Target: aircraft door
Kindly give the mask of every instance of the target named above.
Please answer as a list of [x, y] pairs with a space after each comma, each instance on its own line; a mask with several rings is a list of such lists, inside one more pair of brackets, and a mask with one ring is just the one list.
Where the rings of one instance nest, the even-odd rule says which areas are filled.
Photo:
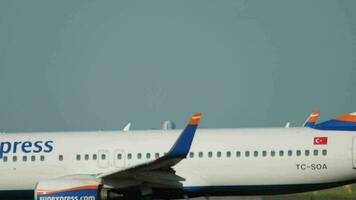
[[353, 169], [356, 169], [356, 137], [353, 137], [353, 142], [352, 146], [353, 144], [352, 151], [352, 155]]
[[98, 153], [98, 164], [99, 168], [105, 168], [109, 167], [109, 152], [106, 150], [99, 150]]
[[116, 150], [115, 150], [113, 158], [114, 160], [114, 164], [116, 168], [124, 168], [125, 166], [125, 160], [126, 156], [124, 150], [118, 149]]

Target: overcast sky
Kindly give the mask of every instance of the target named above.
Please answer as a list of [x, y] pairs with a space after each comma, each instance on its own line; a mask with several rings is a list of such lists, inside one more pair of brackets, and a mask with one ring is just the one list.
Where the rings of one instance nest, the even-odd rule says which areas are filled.
[[202, 126], [206, 128], [282, 126], [288, 121], [299, 127], [311, 111], [320, 110], [324, 119], [356, 110], [356, 0], [269, 0], [179, 1], [71, 1], [39, 1], [1, 0], [0, 5], [0, 130], [8, 132], [29, 131], [108, 130], [120, 129], [131, 120], [134, 129], [159, 128], [164, 120], [169, 119], [175, 121], [180, 129], [195, 111], [203, 112]]

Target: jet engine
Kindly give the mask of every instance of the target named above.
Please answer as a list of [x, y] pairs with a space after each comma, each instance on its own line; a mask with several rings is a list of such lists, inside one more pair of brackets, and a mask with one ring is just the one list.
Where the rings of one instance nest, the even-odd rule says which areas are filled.
[[35, 200], [100, 200], [108, 200], [108, 191], [103, 189], [100, 184], [95, 181], [91, 180], [79, 180], [57, 179], [52, 180], [41, 181], [36, 185], [34, 197]]

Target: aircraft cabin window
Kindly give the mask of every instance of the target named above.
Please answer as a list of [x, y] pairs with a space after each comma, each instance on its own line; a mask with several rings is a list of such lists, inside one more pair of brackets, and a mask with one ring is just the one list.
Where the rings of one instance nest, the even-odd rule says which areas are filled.
[[314, 156], [318, 156], [318, 150], [314, 150], [313, 152]]
[[236, 152], [236, 157], [241, 157], [241, 152], [239, 151]]
[[265, 157], [267, 156], [267, 151], [262, 151], [262, 156]]
[[17, 162], [17, 156], [13, 156], [13, 162]]
[[45, 160], [45, 156], [43, 155], [40, 156], [40, 161], [44, 161]]
[[132, 154], [130, 153], [128, 153], [127, 156], [128, 159], [131, 159], [132, 158]]
[[76, 156], [76, 160], [81, 160], [81, 155], [77, 154]]
[[254, 157], [258, 157], [258, 151], [254, 151]]
[[63, 161], [63, 155], [59, 155], [59, 158], [58, 156], [59, 161]]
[[309, 150], [305, 150], [305, 156], [309, 156], [310, 155], [310, 151]]
[[155, 157], [156, 159], [159, 158], [159, 153], [155, 153]]
[[117, 159], [120, 160], [122, 159], [122, 154], [120, 153], [117, 154]]
[[292, 156], [293, 155], [293, 151], [291, 150], [288, 151], [288, 156]]
[[208, 157], [211, 158], [212, 158], [213, 154], [212, 152], [208, 152]]
[[297, 156], [301, 156], [301, 150], [297, 150], [296, 153]]
[[194, 152], [190, 152], [189, 155], [190, 158], [193, 158], [194, 156]]
[[284, 155], [284, 151], [282, 150], [280, 151], [279, 152], [279, 156], [283, 157]]
[[106, 154], [101, 154], [101, 160], [106, 160]]
[[249, 151], [245, 151], [245, 157], [249, 157], [250, 156], [250, 152]]
[[27, 156], [24, 155], [22, 158], [23, 162], [26, 162], [27, 160]]
[[4, 162], [7, 162], [8, 161], [8, 157], [6, 156], [4, 156], [3, 159]]
[[203, 152], [199, 152], [198, 154], [200, 159], [201, 158], [203, 157]]
[[325, 150], [322, 150], [322, 155], [325, 156], [327, 155], [327, 150], [323, 149]]
[[275, 151], [271, 151], [270, 153], [272, 158], [273, 157], [275, 156]]
[[138, 153], [137, 156], [138, 159], [141, 159], [142, 158], [142, 154], [140, 153]]
[[97, 154], [93, 154], [92, 158], [93, 160], [97, 160]]
[[36, 158], [33, 154], [31, 157], [31, 161], [36, 161]]
[[151, 158], [151, 154], [150, 153], [146, 153], [146, 158], [149, 159]]
[[219, 150], [217, 153], [217, 157], [220, 158], [222, 154]]
[[84, 158], [86, 159], [84, 160], [89, 160], [89, 155], [87, 154], [85, 154]]
[[231, 152], [229, 151], [226, 152], [226, 157], [229, 157], [227, 158], [231, 157]]

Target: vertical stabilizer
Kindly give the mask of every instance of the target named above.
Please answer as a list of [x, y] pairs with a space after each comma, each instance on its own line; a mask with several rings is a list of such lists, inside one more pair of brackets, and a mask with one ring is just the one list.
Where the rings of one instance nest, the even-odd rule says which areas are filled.
[[318, 120], [318, 119], [320, 115], [320, 113], [318, 112], [312, 112], [303, 125], [303, 127], [307, 127], [314, 128], [317, 120]]

